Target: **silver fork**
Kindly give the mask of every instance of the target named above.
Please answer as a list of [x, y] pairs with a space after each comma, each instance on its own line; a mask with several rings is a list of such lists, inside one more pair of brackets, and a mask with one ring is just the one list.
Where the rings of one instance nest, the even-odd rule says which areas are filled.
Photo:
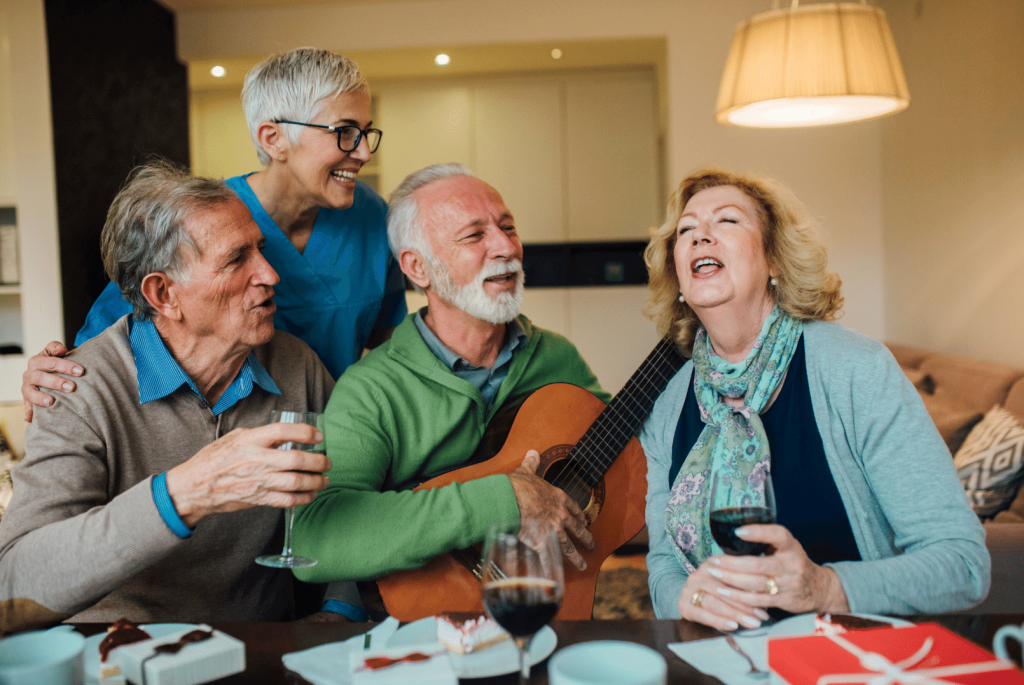
[[747, 675], [752, 678], [760, 679], [764, 678], [768, 678], [770, 674], [757, 668], [752, 660], [743, 650], [732, 635], [726, 633], [725, 638], [730, 647], [746, 660], [750, 667], [750, 671]]

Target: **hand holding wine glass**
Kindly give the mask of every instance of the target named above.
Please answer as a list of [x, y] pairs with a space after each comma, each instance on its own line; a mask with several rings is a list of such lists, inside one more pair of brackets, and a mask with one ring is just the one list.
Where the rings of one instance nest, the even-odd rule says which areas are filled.
[[483, 605], [491, 617], [513, 636], [519, 650], [520, 662], [520, 685], [527, 685], [530, 672], [529, 645], [534, 635], [554, 617], [561, 603], [564, 590], [564, 578], [562, 557], [555, 529], [550, 524], [540, 520], [527, 520], [522, 523], [518, 534], [510, 532], [508, 527], [492, 526], [486, 536], [483, 578]]
[[[256, 563], [266, 566], [277, 568], [303, 568], [313, 566], [317, 564], [316, 560], [294, 555], [291, 544], [291, 538], [294, 516], [294, 507], [288, 507], [285, 513], [285, 521], [284, 544], [282, 552], [277, 555], [266, 555], [255, 558]], [[324, 429], [324, 417], [323, 413], [284, 411], [275, 410], [271, 412], [269, 423], [304, 423], [312, 426], [322, 433]], [[325, 453], [325, 446], [323, 442], [314, 444], [287, 442], [279, 445], [279, 449], [289, 449], [310, 452]]]

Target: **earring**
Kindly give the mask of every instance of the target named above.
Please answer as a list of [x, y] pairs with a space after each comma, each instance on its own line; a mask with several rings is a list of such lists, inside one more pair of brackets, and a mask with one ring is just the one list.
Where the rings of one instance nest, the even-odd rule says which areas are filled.
[[778, 281], [777, 280], [775, 277], [771, 277], [770, 282], [771, 286], [777, 286]]
[[685, 302], [684, 296], [681, 293], [678, 297], [678, 301], [681, 303]]

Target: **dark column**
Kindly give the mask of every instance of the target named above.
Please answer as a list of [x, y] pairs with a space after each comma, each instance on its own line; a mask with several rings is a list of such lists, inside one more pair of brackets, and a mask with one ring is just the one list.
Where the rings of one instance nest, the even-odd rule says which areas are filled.
[[153, 0], [45, 0], [55, 155], [59, 241], [63, 288], [65, 340], [71, 344], [90, 307], [108, 281], [103, 269], [99, 249], [99, 237], [110, 203], [132, 169], [155, 155], [189, 166], [188, 93], [186, 69], [176, 58], [175, 15]]

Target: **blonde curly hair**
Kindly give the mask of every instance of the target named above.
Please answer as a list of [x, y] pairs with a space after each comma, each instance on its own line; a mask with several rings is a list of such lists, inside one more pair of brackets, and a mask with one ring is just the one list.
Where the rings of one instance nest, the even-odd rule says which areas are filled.
[[665, 223], [651, 230], [651, 240], [645, 251], [645, 259], [649, 272], [649, 298], [643, 313], [656, 324], [660, 335], [670, 335], [687, 354], [691, 351], [693, 339], [700, 322], [696, 314], [687, 303], [679, 302], [679, 281], [674, 258], [678, 223], [688, 201], [701, 190], [720, 186], [734, 186], [754, 201], [761, 223], [765, 255], [769, 263], [779, 270], [776, 285], [765, 285], [778, 307], [794, 316], [806, 320], [835, 320], [842, 306], [841, 278], [828, 268], [827, 251], [818, 229], [801, 202], [785, 186], [772, 180], [736, 174], [716, 169], [703, 169], [685, 178], [670, 200]]

